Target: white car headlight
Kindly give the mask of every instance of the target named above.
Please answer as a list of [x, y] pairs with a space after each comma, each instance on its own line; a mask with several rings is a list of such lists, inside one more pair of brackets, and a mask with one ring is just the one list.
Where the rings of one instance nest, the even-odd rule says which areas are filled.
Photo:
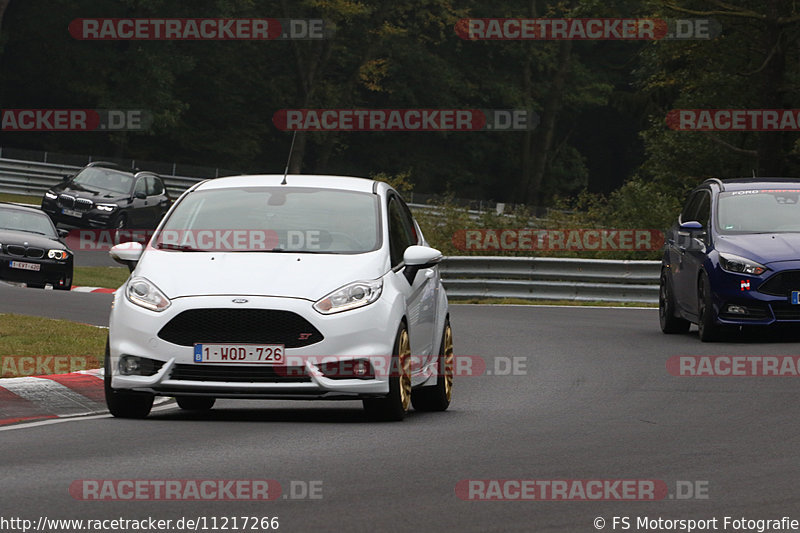
[[96, 207], [98, 210], [108, 212], [114, 211], [118, 206], [115, 204], [97, 204]]
[[48, 258], [52, 259], [61, 260], [66, 260], [69, 256], [69, 252], [62, 250], [56, 249], [52, 249], [48, 251]]
[[147, 279], [143, 277], [135, 277], [130, 279], [126, 287], [126, 296], [130, 302], [150, 310], [160, 312], [168, 308], [171, 304], [170, 300], [151, 282]]
[[730, 272], [757, 275], [761, 274], [767, 270], [765, 266], [752, 260], [732, 254], [724, 253], [719, 253], [720, 265], [722, 269]]
[[315, 303], [313, 306], [315, 310], [323, 314], [332, 314], [361, 307], [372, 303], [378, 299], [382, 291], [383, 279], [368, 281], [359, 281], [346, 285], [327, 295]]
[[50, 200], [55, 200], [57, 197], [57, 195], [48, 191], [44, 193], [44, 197]]

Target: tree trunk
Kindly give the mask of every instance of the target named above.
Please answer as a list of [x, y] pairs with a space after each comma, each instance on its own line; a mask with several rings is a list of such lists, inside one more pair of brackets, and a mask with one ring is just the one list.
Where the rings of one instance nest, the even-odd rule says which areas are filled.
[[541, 119], [538, 130], [533, 137], [532, 156], [532, 166], [529, 177], [525, 197], [527, 203], [538, 207], [541, 200], [541, 191], [545, 173], [549, 162], [550, 152], [552, 148], [561, 107], [563, 95], [569, 74], [571, 57], [572, 41], [565, 40], [559, 42], [559, 48], [557, 60], [557, 69], [553, 76], [549, 92], [545, 100]]

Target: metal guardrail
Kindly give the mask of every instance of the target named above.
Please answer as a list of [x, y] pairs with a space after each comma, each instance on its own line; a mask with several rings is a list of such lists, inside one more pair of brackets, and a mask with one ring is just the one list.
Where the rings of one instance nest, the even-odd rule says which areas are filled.
[[[65, 175], [72, 175], [84, 167], [0, 158], [0, 193], [5, 193], [29, 195], [42, 195], [46, 190], [60, 182]], [[193, 184], [203, 180], [204, 178], [165, 175], [161, 176], [171, 197], [176, 198]]]
[[658, 303], [660, 261], [606, 260], [566, 258], [512, 257], [483, 256], [479, 257], [464, 257], [455, 256], [445, 258], [440, 267], [441, 276], [449, 297], [462, 298], [505, 298], [621, 302]]

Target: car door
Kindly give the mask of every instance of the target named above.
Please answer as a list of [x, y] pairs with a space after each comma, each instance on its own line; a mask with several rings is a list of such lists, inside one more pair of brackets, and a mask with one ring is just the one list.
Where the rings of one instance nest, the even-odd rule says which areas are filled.
[[701, 230], [688, 231], [676, 229], [674, 241], [670, 243], [670, 258], [673, 271], [673, 286], [675, 291], [676, 301], [682, 310], [692, 314], [697, 314], [697, 282], [700, 269], [705, 259], [710, 213], [711, 194], [707, 189], [694, 192], [680, 218], [681, 223], [693, 221], [699, 222], [702, 226]]
[[147, 228], [155, 228], [169, 208], [169, 202], [163, 182], [158, 176], [147, 176], [147, 202], [150, 216], [147, 222]]
[[434, 277], [436, 273], [434, 268], [424, 269], [417, 272], [411, 283], [405, 278], [403, 264], [403, 254], [409, 246], [419, 244], [420, 240], [408, 208], [396, 194], [390, 194], [387, 203], [388, 224], [391, 261], [394, 275], [399, 286], [404, 294], [406, 302], [406, 313], [412, 354], [426, 359], [432, 353], [435, 311], [435, 288]]

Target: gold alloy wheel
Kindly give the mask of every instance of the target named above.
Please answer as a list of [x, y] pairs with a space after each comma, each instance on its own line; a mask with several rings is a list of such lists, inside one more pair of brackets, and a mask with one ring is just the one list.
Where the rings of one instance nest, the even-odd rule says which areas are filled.
[[411, 399], [411, 377], [410, 373], [411, 355], [409, 336], [407, 330], [404, 329], [401, 333], [398, 344], [398, 356], [400, 373], [399, 378], [399, 387], [400, 399], [403, 411], [407, 411], [409, 407]]
[[445, 396], [448, 403], [451, 401], [454, 373], [454, 358], [453, 339], [451, 327], [450, 328], [449, 322], [446, 327], [444, 339], [444, 377], [444, 386]]

